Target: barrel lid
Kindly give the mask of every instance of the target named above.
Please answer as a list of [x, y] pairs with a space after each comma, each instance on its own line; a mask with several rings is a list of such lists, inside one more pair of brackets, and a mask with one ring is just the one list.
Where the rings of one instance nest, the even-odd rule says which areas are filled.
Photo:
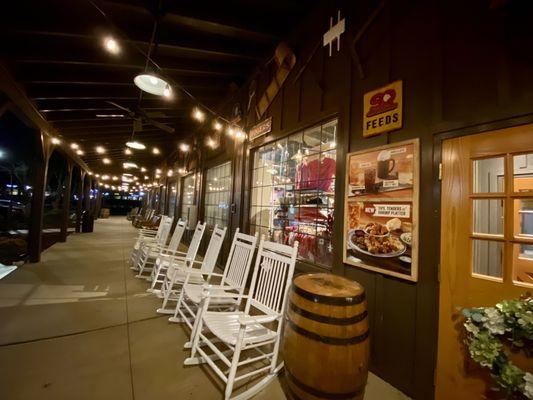
[[337, 275], [322, 273], [318, 273], [316, 274], [307, 274], [296, 277], [293, 282], [294, 286], [298, 287], [306, 292], [321, 296], [322, 297], [332, 297], [349, 298], [362, 295], [365, 292], [363, 286], [356, 282]]

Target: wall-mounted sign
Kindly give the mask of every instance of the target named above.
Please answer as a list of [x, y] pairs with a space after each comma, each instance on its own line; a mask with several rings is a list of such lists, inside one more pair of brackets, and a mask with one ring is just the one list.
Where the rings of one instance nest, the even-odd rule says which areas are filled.
[[272, 131], [272, 117], [269, 117], [252, 127], [249, 132], [249, 140], [251, 141]]
[[364, 94], [364, 98], [363, 135], [365, 137], [371, 136], [402, 128], [402, 81], [398, 80], [388, 85]]
[[413, 281], [417, 281], [418, 269], [418, 179], [419, 174], [418, 163], [418, 140], [413, 140], [348, 154], [347, 163], [347, 177], [345, 202], [344, 263]]
[[330, 17], [330, 27], [328, 31], [323, 35], [323, 46], [329, 46], [329, 56], [332, 57], [332, 46], [335, 40], [337, 43], [337, 51], [340, 51], [340, 37], [345, 31], [345, 18], [341, 19], [340, 14], [340, 9], [338, 12], [337, 21], [334, 26], [333, 21], [333, 17]]

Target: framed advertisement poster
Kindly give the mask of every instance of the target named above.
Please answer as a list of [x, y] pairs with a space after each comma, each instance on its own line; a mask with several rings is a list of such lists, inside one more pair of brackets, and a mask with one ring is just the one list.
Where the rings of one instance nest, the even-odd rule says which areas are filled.
[[418, 207], [419, 185], [419, 144], [418, 139], [347, 154], [347, 171], [345, 205], [345, 217], [343, 258], [344, 263], [413, 281], [417, 281], [418, 273]]

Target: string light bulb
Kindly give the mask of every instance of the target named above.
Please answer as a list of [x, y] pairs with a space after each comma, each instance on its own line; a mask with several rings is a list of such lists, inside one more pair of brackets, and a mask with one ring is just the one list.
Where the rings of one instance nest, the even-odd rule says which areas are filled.
[[181, 143], [179, 147], [179, 149], [183, 152], [188, 152], [190, 148], [189, 144], [185, 143]]
[[107, 51], [113, 54], [117, 54], [120, 53], [120, 47], [115, 39], [111, 37], [108, 37], [104, 39], [104, 45]]
[[215, 149], [216, 144], [215, 140], [211, 137], [209, 137], [206, 142], [207, 146], [213, 149], [214, 147]]
[[84, 153], [81, 149], [80, 150], [79, 148], [76, 152], [76, 154], [80, 156], [85, 154]]
[[160, 150], [156, 147], [153, 147], [152, 152], [154, 155], [158, 155], [160, 154]]
[[98, 154], [104, 154], [106, 151], [106, 149], [102, 146], [97, 146], [95, 149]]
[[53, 137], [51, 140], [52, 144], [57, 145], [59, 145], [61, 142], [61, 140], [57, 138]]
[[131, 155], [132, 153], [132, 151], [128, 148], [127, 147], [124, 151], [125, 154], [127, 155]]
[[213, 124], [213, 126], [214, 130], [219, 131], [223, 130], [222, 129], [222, 125], [219, 121], [215, 121]]
[[146, 168], [142, 167], [140, 168], [141, 172], [145, 172], [148, 170]]
[[205, 118], [205, 114], [198, 108], [195, 108], [193, 111], [193, 118], [200, 122], [203, 122]]
[[75, 150], [79, 148], [79, 145], [76, 143], [71, 143], [70, 145], [71, 149], [74, 149]]
[[103, 157], [102, 162], [107, 165], [111, 163], [111, 160], [108, 158], [104, 158]]
[[235, 136], [235, 132], [233, 128], [232, 127], [228, 127], [226, 131], [227, 135], [231, 137], [234, 137]]

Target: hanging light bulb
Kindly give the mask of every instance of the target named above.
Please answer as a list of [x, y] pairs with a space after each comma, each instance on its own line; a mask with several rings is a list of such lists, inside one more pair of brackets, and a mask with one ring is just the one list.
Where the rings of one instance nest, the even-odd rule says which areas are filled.
[[111, 37], [108, 37], [104, 39], [104, 43], [105, 49], [109, 52], [113, 54], [117, 54], [120, 53], [120, 47], [115, 39]]
[[104, 154], [106, 151], [106, 149], [102, 146], [97, 146], [95, 149], [98, 154]]
[[234, 137], [235, 136], [235, 132], [233, 128], [232, 127], [228, 127], [226, 131], [227, 135], [231, 137]]
[[148, 170], [146, 168], [142, 167], [141, 166], [141, 170], [140, 168], [141, 172], [145, 172]]
[[111, 160], [108, 158], [103, 158], [102, 161], [105, 165], [106, 163], [106, 165], [111, 163]]
[[75, 150], [79, 148], [79, 145], [76, 143], [71, 143], [70, 145], [71, 149], [74, 149]]
[[219, 131], [223, 130], [222, 129], [222, 125], [219, 121], [215, 121], [213, 124], [213, 126], [214, 130]]
[[132, 153], [132, 151], [128, 148], [127, 147], [124, 151], [125, 154], [127, 155], [131, 155]]
[[61, 140], [57, 138], [53, 137], [51, 140], [52, 144], [57, 145], [59, 145], [61, 142]]
[[183, 152], [188, 152], [190, 148], [189, 144], [185, 143], [181, 143], [179, 147], [179, 149]]
[[76, 152], [76, 154], [80, 156], [85, 154], [84, 153], [81, 149], [80, 150], [79, 148]]
[[243, 131], [239, 129], [235, 134], [236, 139], [241, 140], [242, 140], [246, 139], [246, 135]]
[[214, 147], [215, 149], [216, 144], [215, 140], [213, 138], [209, 137], [206, 142], [207, 146], [213, 149]]
[[156, 147], [153, 147], [152, 152], [154, 155], [158, 155], [160, 154], [160, 150]]
[[205, 119], [205, 115], [199, 108], [195, 108], [194, 110], [193, 108], [193, 118], [200, 122], [201, 122]]

